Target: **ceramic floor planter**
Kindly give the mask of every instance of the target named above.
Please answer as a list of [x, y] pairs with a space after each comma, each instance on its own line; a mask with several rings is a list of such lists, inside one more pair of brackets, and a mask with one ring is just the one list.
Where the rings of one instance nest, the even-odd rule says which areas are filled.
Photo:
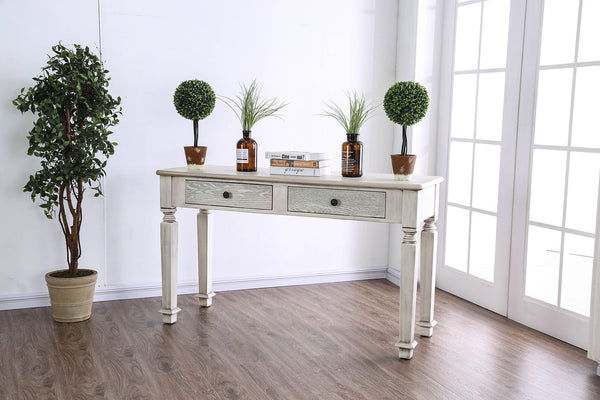
[[89, 275], [74, 277], [61, 277], [53, 276], [62, 271], [54, 271], [46, 274], [45, 279], [48, 287], [52, 308], [52, 314], [55, 321], [60, 322], [77, 322], [89, 319], [91, 315], [92, 305], [98, 273], [92, 270], [85, 270], [79, 269], [83, 273], [89, 271]]
[[393, 173], [396, 180], [410, 180], [413, 173], [416, 160], [416, 155], [408, 155], [392, 154], [391, 157]]
[[188, 169], [202, 169], [204, 166], [206, 156], [207, 148], [206, 146], [196, 146], [198, 147], [190, 146], [185, 146], [184, 148], [186, 159]]

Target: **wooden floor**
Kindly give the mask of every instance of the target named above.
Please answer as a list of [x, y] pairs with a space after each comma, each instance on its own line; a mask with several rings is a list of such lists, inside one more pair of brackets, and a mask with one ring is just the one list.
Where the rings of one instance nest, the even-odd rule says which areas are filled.
[[226, 292], [218, 293], [211, 309], [199, 309], [192, 295], [179, 296], [182, 311], [176, 324], [170, 326], [161, 324], [160, 299], [156, 298], [95, 303], [90, 321], [74, 324], [52, 323], [49, 308], [0, 311], [0, 399], [302, 399], [600, 399], [600, 377], [595, 376], [595, 365], [581, 350], [522, 326], [443, 292], [437, 291], [436, 318], [439, 323], [432, 338], [420, 338], [412, 360], [399, 360], [394, 344], [397, 337], [398, 288], [384, 280], [374, 280]]

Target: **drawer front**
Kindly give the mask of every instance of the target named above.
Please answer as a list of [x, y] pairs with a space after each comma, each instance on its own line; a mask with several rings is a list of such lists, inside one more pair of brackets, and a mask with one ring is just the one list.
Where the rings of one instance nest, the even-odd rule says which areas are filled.
[[186, 180], [185, 185], [185, 203], [188, 204], [213, 206], [265, 210], [272, 210], [273, 206], [273, 189], [272, 185], [262, 184], [239, 183], [215, 181], [193, 180]]
[[386, 202], [386, 192], [380, 191], [347, 190], [343, 189], [331, 189], [290, 186], [288, 189], [288, 211], [293, 212], [363, 217], [385, 218]]

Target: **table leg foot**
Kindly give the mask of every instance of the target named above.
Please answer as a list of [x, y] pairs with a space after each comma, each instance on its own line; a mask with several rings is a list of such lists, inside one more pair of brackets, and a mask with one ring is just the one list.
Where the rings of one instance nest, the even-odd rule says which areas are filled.
[[431, 337], [433, 334], [433, 328], [437, 325], [437, 321], [433, 320], [432, 322], [417, 322], [416, 325], [417, 325], [416, 330], [416, 334], [422, 337]]
[[[182, 310], [177, 306], [177, 298], [178, 242], [178, 224], [175, 219], [176, 208], [168, 207], [161, 207], [164, 216], [160, 226], [161, 254], [162, 292], [162, 301], [160, 313], [163, 314], [163, 323], [172, 324], [176, 322], [177, 318], [177, 313]], [[161, 191], [168, 190], [164, 188], [170, 188], [170, 180], [166, 181], [161, 179]]]
[[434, 318], [435, 284], [436, 267], [437, 229], [435, 223], [435, 216], [425, 220], [421, 236], [421, 273], [420, 310], [416, 325], [416, 334], [425, 337], [431, 337], [433, 333], [433, 328], [437, 323]]
[[415, 341], [410, 342], [412, 343], [398, 342], [394, 346], [398, 347], [399, 353], [399, 358], [402, 359], [411, 359], [413, 356], [413, 351], [416, 346], [417, 346], [417, 342]]
[[176, 308], [172, 310], [168, 309], [162, 309], [158, 311], [162, 314], [163, 314], [163, 323], [168, 324], [174, 324], [177, 320], [177, 315], [181, 310], [180, 308]]
[[212, 297], [214, 297], [215, 293], [211, 292], [207, 294], [198, 294], [194, 296], [198, 298], [198, 299], [200, 307], [210, 307], [212, 304]]

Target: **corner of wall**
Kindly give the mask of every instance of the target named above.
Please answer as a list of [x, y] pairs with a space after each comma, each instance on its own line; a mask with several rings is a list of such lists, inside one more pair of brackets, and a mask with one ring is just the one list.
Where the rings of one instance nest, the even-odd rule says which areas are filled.
[[[418, 16], [419, 0], [398, 1], [396, 52], [396, 81], [414, 80], [416, 71], [417, 38]], [[388, 279], [399, 285], [399, 281], [394, 281], [393, 277], [397, 275], [400, 267], [400, 257], [399, 246], [394, 246], [393, 243], [400, 243], [402, 236], [401, 227], [394, 223], [390, 227], [388, 239], [389, 243], [388, 248]], [[394, 123], [393, 147], [393, 152], [398, 152], [401, 145], [401, 127]], [[408, 135], [409, 147], [413, 148], [412, 137], [412, 129], [408, 128]]]

